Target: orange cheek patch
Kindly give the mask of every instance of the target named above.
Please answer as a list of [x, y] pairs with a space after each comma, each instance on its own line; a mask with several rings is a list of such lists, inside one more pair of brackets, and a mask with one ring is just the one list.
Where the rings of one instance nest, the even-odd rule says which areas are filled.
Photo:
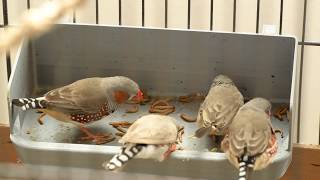
[[126, 92], [120, 91], [115, 91], [114, 95], [115, 99], [117, 102], [118, 103], [120, 104], [126, 102], [124, 101], [128, 100], [129, 96]]

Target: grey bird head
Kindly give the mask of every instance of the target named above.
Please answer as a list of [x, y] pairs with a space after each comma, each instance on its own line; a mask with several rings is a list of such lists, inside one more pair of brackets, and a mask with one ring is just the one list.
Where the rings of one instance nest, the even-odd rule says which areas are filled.
[[116, 76], [112, 77], [109, 77], [105, 78], [105, 85], [107, 86], [106, 89], [109, 89], [113, 91], [119, 91], [126, 92], [128, 95], [130, 100], [131, 99], [134, 97], [136, 97], [139, 99], [143, 98], [143, 95], [140, 89], [138, 84], [134, 81], [129, 78], [122, 76]]
[[256, 98], [255, 98], [246, 103], [247, 106], [254, 107], [260, 110], [264, 111], [268, 113], [271, 111], [271, 107], [272, 107], [271, 103], [267, 100], [263, 98], [259, 97], [258, 97]]
[[228, 76], [220, 74], [221, 75], [216, 76], [213, 81], [213, 84], [212, 85], [227, 84], [234, 84], [233, 82]]

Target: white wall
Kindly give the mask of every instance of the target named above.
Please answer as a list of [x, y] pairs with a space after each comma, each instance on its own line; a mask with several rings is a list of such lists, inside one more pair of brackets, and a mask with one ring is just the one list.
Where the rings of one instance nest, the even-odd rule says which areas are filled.
[[[318, 58], [318, 54], [320, 47], [314, 47], [306, 46], [304, 54], [302, 93], [300, 141], [303, 143], [318, 144], [319, 140], [319, 115], [320, 107], [316, 102], [320, 100], [320, 93], [319, 72], [320, 62]], [[283, 34], [295, 35], [301, 41], [302, 28], [303, 0], [285, 0], [283, 12]], [[256, 28], [256, 12], [257, 0], [237, 0], [236, 32], [255, 32]], [[213, 0], [213, 30], [232, 31], [233, 9], [233, 0]], [[190, 25], [192, 29], [210, 29], [210, 6], [211, 0], [191, 0], [191, 12]], [[188, 0], [168, 0], [168, 27], [177, 28], [187, 28], [187, 4]], [[145, 26], [160, 27], [164, 27], [165, 22], [164, 17], [165, 0], [145, 0]], [[320, 41], [320, 27], [319, 18], [320, 0], [308, 0], [308, 9], [306, 31], [306, 40], [311, 41]], [[262, 32], [263, 24], [276, 25], [277, 32], [279, 30], [280, 0], [261, 0], [259, 32]], [[141, 26], [141, 0], [122, 0], [122, 25]], [[114, 25], [118, 24], [118, 0], [99, 0], [99, 22], [102, 24], [110, 24]], [[76, 10], [76, 18], [77, 22], [86, 23], [96, 23], [95, 9], [96, 5], [95, 0], [89, 0], [85, 7]], [[6, 94], [6, 73], [4, 61], [0, 61], [0, 68], [0, 107], [1, 121], [6, 122], [7, 120], [6, 104], [5, 100]], [[8, 0], [9, 19], [10, 23], [16, 23], [22, 10], [26, 9], [26, 0]], [[36, 7], [44, 1], [42, 0], [31, 0], [31, 7]], [[72, 11], [63, 21], [72, 22]], [[15, 57], [15, 49], [10, 56]], [[0, 23], [3, 19], [0, 15]], [[297, 56], [300, 58], [300, 51]], [[2, 7], [0, 13], [2, 16]]]

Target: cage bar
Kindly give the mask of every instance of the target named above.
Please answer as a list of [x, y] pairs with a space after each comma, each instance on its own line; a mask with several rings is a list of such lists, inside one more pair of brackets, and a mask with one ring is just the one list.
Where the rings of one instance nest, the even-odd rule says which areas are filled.
[[[3, 16], [3, 27], [8, 26], [9, 22], [8, 15], [8, 9], [7, 0], [2, 0]], [[5, 53], [7, 69], [7, 74], [8, 80], [10, 79], [11, 71], [11, 63], [10, 50], [9, 50]]]
[[233, 7], [233, 32], [237, 31], [236, 30], [236, 16], [237, 10], [236, 12], [237, 6], [237, 0], [234, 0]]
[[95, 11], [96, 15], [95, 13], [96, 19], [96, 24], [99, 24], [99, 0], [96, 0], [96, 8], [95, 6], [96, 9]]
[[168, 0], [165, 0], [165, 28], [168, 28]]
[[300, 76], [299, 83], [300, 81], [299, 87], [298, 104], [299, 102], [298, 110], [298, 114], [297, 131], [297, 143], [301, 142], [300, 141], [300, 134], [301, 112], [301, 95], [302, 86], [301, 86], [303, 70], [304, 50], [305, 40], [306, 21], [307, 7], [307, 0], [304, 0], [303, 20], [302, 33], [301, 51], [301, 57], [300, 72]]
[[279, 31], [280, 36], [282, 33], [283, 19], [283, 0], [281, 0], [280, 5], [280, 16]]
[[257, 0], [257, 8], [256, 23], [256, 33], [259, 33], [259, 29], [260, 17], [260, 0]]
[[141, 10], [142, 14], [142, 27], [146, 26], [145, 25], [145, 0], [142, 0], [142, 12]]
[[188, 17], [187, 22], [188, 20], [187, 24], [187, 28], [190, 29], [191, 13], [191, 0], [188, 0]]
[[121, 9], [122, 11], [121, 5], [122, 7], [122, 2], [123, 1], [119, 0], [119, 12], [118, 10], [119, 14], [119, 25], [122, 25], [122, 12]]
[[30, 0], [27, 0], [27, 9], [30, 9], [31, 5], [30, 4]]
[[213, 0], [211, 0], [210, 3], [210, 29], [212, 32], [213, 28]]

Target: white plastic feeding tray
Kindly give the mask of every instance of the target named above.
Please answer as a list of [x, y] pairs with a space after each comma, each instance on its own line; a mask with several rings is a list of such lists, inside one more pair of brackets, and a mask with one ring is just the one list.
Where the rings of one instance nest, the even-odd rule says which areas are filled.
[[[55, 30], [34, 41], [25, 41], [20, 48], [17, 61], [10, 80], [9, 89], [9, 99], [41, 95], [47, 90], [61, 86], [86, 77], [123, 75], [132, 78], [151, 95], [160, 96], [179, 96], [197, 92], [206, 93], [215, 75], [222, 73], [231, 77], [235, 82], [245, 97], [264, 97], [272, 101], [274, 106], [284, 103], [290, 104], [293, 119], [281, 121], [274, 118], [272, 122], [275, 128], [281, 128], [284, 132], [284, 138], [279, 139], [280, 148], [272, 164], [264, 170], [255, 172], [254, 179], [277, 179], [285, 173], [291, 159], [291, 125], [296, 119], [298, 85], [296, 81], [298, 76], [294, 59], [295, 55], [296, 42], [295, 38], [289, 37], [254, 35], [200, 31], [137, 28], [82, 25], [59, 25]], [[19, 155], [24, 163], [93, 168], [102, 168], [101, 164], [121, 149], [117, 141], [102, 145], [80, 144], [77, 140], [81, 133], [75, 126], [57, 121], [47, 116], [44, 121], [44, 125], [39, 125], [37, 119], [39, 115], [34, 111], [24, 112], [15, 107], [10, 107], [11, 113], [11, 139], [16, 146]], [[171, 158], [161, 163], [150, 160], [135, 159], [125, 167], [122, 171], [131, 172], [196, 178], [219, 179], [231, 179], [237, 176], [237, 171], [227, 160], [223, 153], [209, 152], [213, 146], [208, 136], [198, 140], [188, 138], [197, 128], [195, 123], [188, 123], [179, 118], [181, 113], [185, 113], [195, 116], [198, 110], [200, 101], [184, 104], [177, 101], [172, 101], [176, 108], [175, 112], [169, 115], [175, 118], [177, 124], [185, 126], [185, 133], [183, 137], [184, 150], [174, 152]], [[102, 132], [116, 132], [108, 123], [114, 121], [133, 121], [148, 113], [149, 104], [141, 106], [138, 113], [128, 114], [124, 112], [129, 105], [124, 105], [112, 115], [90, 125], [91, 130]]]

